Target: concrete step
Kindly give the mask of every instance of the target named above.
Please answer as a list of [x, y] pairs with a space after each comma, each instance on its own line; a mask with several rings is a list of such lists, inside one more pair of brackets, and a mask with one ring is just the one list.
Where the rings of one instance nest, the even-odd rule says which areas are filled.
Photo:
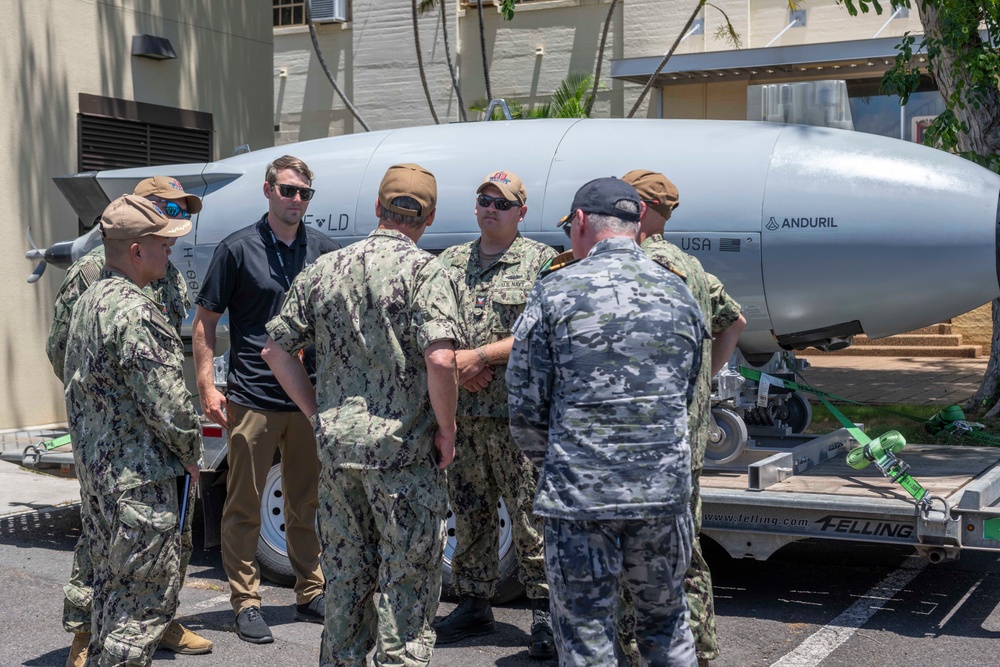
[[967, 345], [949, 346], [911, 346], [869, 345], [853, 346], [833, 352], [823, 352], [812, 348], [800, 353], [809, 356], [869, 356], [892, 357], [943, 357], [966, 358], [978, 358], [982, 353], [980, 346]]
[[920, 334], [943, 335], [948, 335], [953, 334], [952, 325], [948, 323], [939, 323], [908, 332], [910, 334]]
[[853, 345], [858, 346], [905, 346], [952, 347], [962, 345], [962, 336], [958, 334], [918, 334], [908, 333], [876, 339], [871, 339], [864, 335], [854, 336]]

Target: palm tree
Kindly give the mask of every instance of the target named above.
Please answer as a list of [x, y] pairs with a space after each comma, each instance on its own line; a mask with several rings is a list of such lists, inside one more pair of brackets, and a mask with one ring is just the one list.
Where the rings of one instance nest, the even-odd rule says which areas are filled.
[[612, 0], [609, 7], [604, 24], [603, 29], [594, 76], [592, 77], [593, 81], [593, 89], [586, 105], [585, 113], [585, 117], [590, 118], [592, 107], [597, 95], [605, 49], [610, 25], [618, 0]]
[[[446, 61], [450, 75], [453, 89], [455, 93], [462, 122], [464, 122], [468, 120], [453, 63], [451, 57], [447, 26], [447, 21], [446, 0], [440, 0], [440, 10], [442, 30], [442, 37], [445, 51]], [[438, 0], [421, 0], [417, 9], [418, 13], [422, 15], [438, 4]]]
[[[587, 91], [591, 88], [593, 81], [593, 75], [580, 73], [571, 73], [561, 81], [558, 87], [549, 100], [539, 105], [524, 105], [514, 99], [507, 102], [512, 119], [557, 118], [581, 118], [586, 117], [586, 108], [592, 95]], [[485, 112], [490, 100], [480, 100], [475, 101], [469, 108], [474, 111]]]
[[313, 46], [319, 64], [337, 93], [353, 116], [357, 119], [366, 132], [371, 130], [362, 118], [329, 69], [321, 52], [315, 27], [311, 17], [310, 2], [305, 2], [305, 18], [308, 25]]
[[411, 0], [412, 21], [418, 69], [419, 74], [422, 85], [429, 107], [432, 116], [436, 125], [440, 123], [431, 97], [423, 64], [419, 33], [417, 0]]
[[484, 23], [483, 14], [482, 0], [477, 0], [477, 8], [481, 49], [487, 101], [493, 99], [489, 75], [488, 61], [486, 48]]

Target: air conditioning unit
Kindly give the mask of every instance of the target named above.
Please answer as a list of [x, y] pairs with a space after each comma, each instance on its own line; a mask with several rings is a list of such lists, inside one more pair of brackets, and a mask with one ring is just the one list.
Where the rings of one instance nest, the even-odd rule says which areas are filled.
[[313, 22], [317, 23], [348, 22], [348, 0], [309, 0], [310, 4], [310, 11]]

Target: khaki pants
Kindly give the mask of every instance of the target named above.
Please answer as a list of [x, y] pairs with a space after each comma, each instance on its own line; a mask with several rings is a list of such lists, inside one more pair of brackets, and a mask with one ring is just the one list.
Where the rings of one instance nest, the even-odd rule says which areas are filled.
[[280, 450], [286, 545], [295, 578], [296, 604], [305, 604], [324, 592], [324, 581], [320, 566], [320, 546], [315, 529], [319, 468], [315, 436], [307, 419], [300, 411], [284, 412], [255, 410], [230, 402], [227, 407], [230, 423], [228, 450], [227, 498], [224, 506], [221, 526], [222, 558], [231, 589], [231, 604], [237, 614], [245, 608], [262, 604], [259, 594], [260, 571], [256, 556], [261, 523], [260, 513], [261, 497], [267, 474], [273, 464], [275, 452]]

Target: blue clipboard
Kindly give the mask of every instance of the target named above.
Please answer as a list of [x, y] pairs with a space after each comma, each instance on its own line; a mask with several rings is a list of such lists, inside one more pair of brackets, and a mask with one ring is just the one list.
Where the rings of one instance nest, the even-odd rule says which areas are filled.
[[183, 531], [191, 482], [191, 474], [186, 472], [184, 476], [183, 487], [180, 503], [180, 509], [179, 530]]

